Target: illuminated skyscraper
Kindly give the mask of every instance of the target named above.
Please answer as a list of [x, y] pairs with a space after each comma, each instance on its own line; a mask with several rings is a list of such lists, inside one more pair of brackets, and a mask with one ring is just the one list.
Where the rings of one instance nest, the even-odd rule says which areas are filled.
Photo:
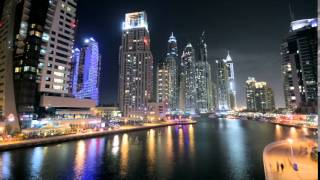
[[192, 43], [188, 43], [183, 52], [181, 59], [181, 71], [180, 86], [181, 90], [180, 91], [180, 110], [181, 110], [187, 113], [191, 113], [191, 114], [195, 113], [196, 105], [196, 92], [195, 63], [195, 53], [194, 49], [191, 44]]
[[95, 101], [98, 106], [99, 100], [99, 87], [100, 69], [101, 57], [99, 53], [99, 49], [98, 44], [93, 38], [88, 38], [90, 39], [85, 39], [84, 44], [85, 45], [81, 50], [77, 49], [74, 50], [73, 63], [73, 70], [72, 89], [72, 93], [74, 97], [81, 99], [91, 99]]
[[120, 47], [119, 58], [119, 102], [120, 108], [125, 117], [133, 114], [140, 115], [145, 115], [147, 110], [147, 102], [152, 98], [153, 92], [153, 58], [152, 54], [150, 50], [150, 39], [147, 20], [147, 13], [143, 12], [139, 12], [127, 13], [125, 16], [125, 20], [123, 23], [122, 38], [122, 42]]
[[234, 69], [233, 62], [229, 53], [229, 51], [226, 59], [217, 59], [216, 62], [215, 66], [216, 72], [215, 80], [216, 84], [216, 105], [217, 103], [216, 109], [219, 111], [227, 111], [235, 109], [236, 99], [235, 83], [234, 78]]
[[173, 33], [172, 33], [168, 41], [168, 48], [166, 57], [164, 61], [159, 66], [157, 73], [158, 78], [157, 79], [157, 102], [161, 102], [165, 99], [161, 96], [165, 96], [166, 102], [168, 106], [169, 111], [174, 111], [178, 109], [178, 56], [177, 43], [176, 39], [173, 35]]
[[247, 110], [251, 111], [264, 112], [269, 112], [275, 109], [274, 98], [273, 92], [271, 88], [267, 86], [267, 82], [257, 82], [254, 77], [249, 77], [247, 81], [246, 82], [246, 94]]
[[195, 77], [196, 83], [195, 81], [196, 91], [196, 111], [200, 113], [206, 113], [212, 111], [213, 106], [212, 87], [211, 71], [211, 67], [207, 60], [207, 45], [205, 42], [204, 37], [204, 33], [203, 33], [200, 39], [199, 50], [199, 55], [198, 59], [195, 64]]
[[224, 59], [216, 59], [215, 70], [216, 68], [216, 74], [215, 78], [216, 86], [216, 110], [219, 111], [227, 111], [231, 110], [230, 103], [230, 97], [229, 84], [230, 86], [229, 79], [229, 69]]
[[227, 66], [228, 72], [229, 89], [230, 103], [230, 109], [232, 109], [232, 110], [236, 108], [236, 98], [235, 81], [234, 68], [234, 64], [228, 50], [228, 54], [227, 56], [224, 60]]
[[291, 28], [289, 34], [286, 36], [281, 45], [282, 65], [282, 71], [284, 79], [284, 91], [286, 107], [290, 110], [294, 111], [294, 110], [305, 113], [316, 112], [317, 104], [317, 61], [317, 19], [304, 19], [291, 22]]
[[157, 84], [156, 82], [157, 90], [157, 102], [164, 102], [167, 106], [169, 103], [169, 96], [170, 92], [169, 87], [170, 86], [169, 81], [170, 83], [169, 70], [168, 71], [169, 66], [165, 63], [167, 62], [163, 62], [159, 64], [157, 70]]

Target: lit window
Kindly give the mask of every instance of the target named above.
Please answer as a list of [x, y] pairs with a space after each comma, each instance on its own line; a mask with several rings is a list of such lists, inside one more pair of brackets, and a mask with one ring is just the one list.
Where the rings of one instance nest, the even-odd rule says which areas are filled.
[[64, 77], [64, 73], [60, 72], [54, 71], [54, 75], [61, 77]]
[[63, 66], [58, 66], [58, 70], [65, 70], [65, 67]]
[[54, 82], [57, 83], [63, 83], [64, 82], [63, 79], [60, 79], [54, 78]]
[[59, 85], [53, 85], [53, 89], [58, 90], [62, 90], [63, 88], [63, 86]]

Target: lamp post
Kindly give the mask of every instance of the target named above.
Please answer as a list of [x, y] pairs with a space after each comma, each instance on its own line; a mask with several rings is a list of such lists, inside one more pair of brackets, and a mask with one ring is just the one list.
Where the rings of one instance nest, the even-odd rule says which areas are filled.
[[291, 161], [293, 165], [293, 146], [292, 148], [293, 140], [291, 138], [287, 139], [287, 140], [290, 145], [291, 155]]

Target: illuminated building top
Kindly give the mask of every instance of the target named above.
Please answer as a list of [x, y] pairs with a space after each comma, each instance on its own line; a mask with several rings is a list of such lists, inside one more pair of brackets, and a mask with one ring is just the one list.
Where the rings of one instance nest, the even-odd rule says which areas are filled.
[[176, 39], [174, 35], [173, 36], [173, 31], [171, 35], [169, 38], [168, 42], [176, 42]]
[[146, 28], [148, 30], [147, 16], [146, 12], [143, 11], [139, 12], [127, 13], [125, 16], [125, 21], [123, 23], [123, 30], [125, 30], [137, 28]]
[[316, 18], [313, 18], [309, 19], [305, 19], [293, 21], [291, 23], [291, 30], [294, 31], [307, 27], [317, 27], [318, 23], [317, 24], [317, 20]]

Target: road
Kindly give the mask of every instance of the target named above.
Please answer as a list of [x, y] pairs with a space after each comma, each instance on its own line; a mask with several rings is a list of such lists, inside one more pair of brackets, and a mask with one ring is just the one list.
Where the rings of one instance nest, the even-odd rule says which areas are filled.
[[[317, 142], [309, 140], [293, 139], [292, 142], [293, 157], [291, 154], [291, 148], [290, 141], [287, 140], [274, 142], [266, 146], [263, 153], [263, 157], [265, 173], [267, 180], [281, 180], [285, 179], [292, 180], [318, 180], [318, 161], [312, 160], [310, 155], [312, 144]], [[293, 165], [295, 162], [299, 166], [297, 171], [294, 170]], [[283, 164], [283, 169], [282, 171], [281, 164]]]

